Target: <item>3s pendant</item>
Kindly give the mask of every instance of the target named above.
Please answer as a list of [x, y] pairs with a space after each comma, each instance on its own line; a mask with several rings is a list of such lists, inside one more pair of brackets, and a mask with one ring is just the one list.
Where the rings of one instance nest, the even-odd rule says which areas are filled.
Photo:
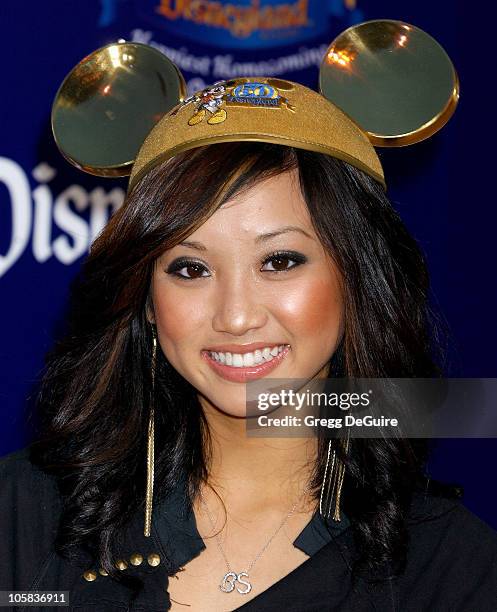
[[242, 577], [246, 577], [248, 579], [248, 572], [242, 572], [238, 574], [234, 572], [230, 571], [225, 574], [219, 587], [221, 591], [228, 593], [233, 591], [237, 582], [246, 586], [245, 590], [241, 590], [237, 585], [236, 587], [237, 591], [241, 594], [245, 594], [251, 591], [252, 586], [250, 582], [242, 579]]

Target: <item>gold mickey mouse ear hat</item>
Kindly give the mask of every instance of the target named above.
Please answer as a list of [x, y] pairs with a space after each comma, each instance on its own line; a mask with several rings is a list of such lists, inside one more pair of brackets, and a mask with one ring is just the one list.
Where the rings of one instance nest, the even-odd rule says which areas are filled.
[[454, 113], [459, 97], [459, 81], [451, 60], [436, 40], [417, 27], [395, 20], [373, 20], [349, 27], [330, 44], [320, 67], [320, 94], [295, 82], [269, 77], [249, 77], [220, 82], [186, 99], [185, 82], [178, 68], [164, 55], [146, 44], [125, 42], [113, 43], [97, 50], [82, 60], [66, 77], [56, 95], [52, 110], [52, 128], [56, 143], [65, 157], [78, 168], [99, 176], [130, 176], [129, 191], [156, 164], [183, 151], [204, 145], [232, 141], [257, 141], [281, 144], [324, 153], [346, 161], [366, 172], [386, 187], [383, 170], [374, 146], [404, 146], [427, 138], [440, 129]]
[[[129, 192], [154, 165], [181, 152], [204, 145], [234, 141], [258, 141], [286, 145], [322, 153], [344, 160], [362, 170], [386, 187], [383, 170], [374, 146], [403, 146], [421, 141], [438, 131], [454, 113], [459, 97], [459, 81], [451, 60], [437, 41], [417, 27], [396, 20], [374, 20], [358, 24], [344, 31], [329, 46], [320, 68], [320, 93], [294, 82], [270, 77], [248, 77], [219, 82], [187, 98], [185, 83], [180, 71], [167, 57], [148, 45], [123, 41], [102, 47], [86, 57], [68, 74], [57, 93], [52, 108], [52, 127], [55, 140], [63, 155], [78, 168], [98, 176], [130, 176]], [[144, 536], [150, 536], [153, 490], [154, 445], [153, 408], [152, 402], [148, 432], [146, 505]]]

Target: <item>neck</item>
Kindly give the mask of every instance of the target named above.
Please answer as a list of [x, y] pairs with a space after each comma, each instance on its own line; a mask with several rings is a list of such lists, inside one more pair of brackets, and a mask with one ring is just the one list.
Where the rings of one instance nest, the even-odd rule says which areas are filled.
[[[219, 410], [202, 397], [199, 397], [208, 425], [212, 442], [209, 460], [209, 482], [224, 498], [237, 499], [241, 505], [248, 499], [252, 505], [280, 507], [287, 505], [288, 501], [297, 499], [308, 485], [317, 455], [317, 438], [277, 437], [272, 438], [249, 437], [247, 433], [245, 419], [228, 415]], [[308, 504], [312, 502], [308, 492], [305, 496]]]

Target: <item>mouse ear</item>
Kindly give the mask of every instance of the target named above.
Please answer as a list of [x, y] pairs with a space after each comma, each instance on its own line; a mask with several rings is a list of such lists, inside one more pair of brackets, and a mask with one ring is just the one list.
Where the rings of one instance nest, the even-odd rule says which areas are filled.
[[450, 118], [454, 112], [459, 98], [459, 80], [455, 69], [448, 55], [438, 42], [424, 31], [412, 25], [397, 20], [372, 20], [350, 27], [339, 35], [330, 45], [321, 64], [319, 80], [320, 91], [325, 97], [344, 111], [360, 126], [375, 146], [402, 146], [419, 142], [437, 132]]
[[81, 60], [65, 78], [54, 99], [51, 116], [52, 130], [56, 144], [66, 159], [80, 169], [97, 176], [124, 176], [129, 175], [137, 153], [145, 138], [154, 125], [186, 96], [186, 86], [182, 74], [172, 61], [153, 47], [144, 44], [121, 41], [100, 48]]

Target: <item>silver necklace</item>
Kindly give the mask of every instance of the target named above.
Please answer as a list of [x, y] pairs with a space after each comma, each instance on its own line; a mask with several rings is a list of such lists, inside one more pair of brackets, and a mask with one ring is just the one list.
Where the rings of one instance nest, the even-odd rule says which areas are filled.
[[[291, 511], [287, 514], [282, 522], [257, 555], [250, 564], [246, 571], [242, 572], [234, 572], [231, 567], [224, 551], [221, 545], [218, 533], [215, 537], [217, 545], [226, 563], [228, 570], [224, 575], [219, 585], [220, 590], [226, 593], [232, 592], [235, 588], [241, 594], [246, 594], [250, 592], [252, 588], [252, 584], [249, 580], [249, 573], [256, 562], [266, 550], [269, 545], [295, 511], [298, 502], [298, 498]], [[215, 529], [215, 525], [206, 502], [200, 490], [200, 497], [202, 502], [205, 507], [208, 517], [213, 529]], [[240, 589], [236, 583], [246, 586], [244, 589]], [[308, 485], [304, 490], [304, 495], [309, 489]]]

